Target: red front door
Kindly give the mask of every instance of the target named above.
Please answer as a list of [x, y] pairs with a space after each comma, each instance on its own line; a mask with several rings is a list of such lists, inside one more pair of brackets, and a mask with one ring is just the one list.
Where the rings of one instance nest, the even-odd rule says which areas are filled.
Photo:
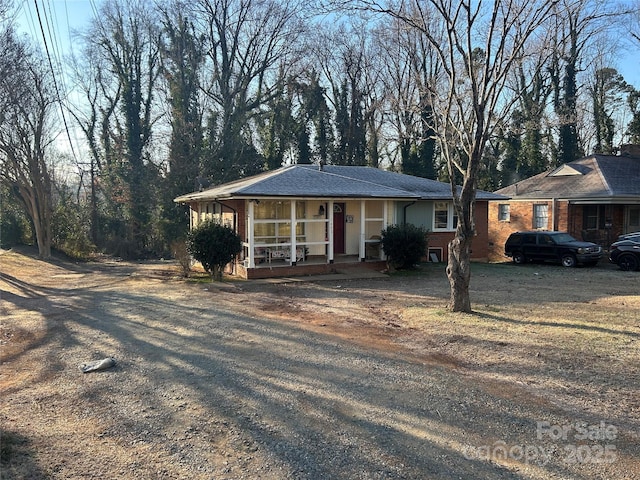
[[345, 207], [345, 203], [334, 203], [333, 222], [333, 228], [334, 254], [345, 254], [345, 212], [344, 214]]

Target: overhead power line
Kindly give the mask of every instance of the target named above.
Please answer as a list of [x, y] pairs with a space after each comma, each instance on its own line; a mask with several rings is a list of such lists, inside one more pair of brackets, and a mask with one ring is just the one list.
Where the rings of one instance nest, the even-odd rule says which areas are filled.
[[[46, 54], [49, 66], [51, 71], [54, 87], [59, 105], [62, 118], [65, 130], [69, 143], [73, 157], [77, 162], [77, 157], [69, 129], [60, 92], [52, 59], [41, 15], [37, 0], [34, 0], [35, 8]], [[46, 16], [46, 11], [44, 11], [45, 22], [49, 27], [49, 22]], [[57, 46], [53, 45], [54, 49]]]

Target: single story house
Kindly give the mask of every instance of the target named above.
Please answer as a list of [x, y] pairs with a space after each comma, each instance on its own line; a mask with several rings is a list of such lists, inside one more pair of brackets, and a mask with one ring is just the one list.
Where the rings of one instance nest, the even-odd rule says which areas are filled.
[[[453, 210], [451, 188], [447, 183], [362, 166], [306, 165], [291, 165], [225, 184], [180, 196], [174, 201], [190, 206], [190, 227], [194, 229], [202, 220], [215, 218], [233, 227], [243, 240], [243, 250], [233, 271], [243, 278], [257, 278], [324, 273], [336, 270], [335, 262], [343, 268], [364, 263], [373, 268], [384, 268], [386, 259], [380, 245], [380, 232], [392, 224], [410, 223], [428, 230], [428, 250], [424, 256], [433, 261], [447, 261], [447, 243], [454, 237], [457, 220]], [[479, 191], [475, 214], [477, 234], [473, 244], [473, 259], [486, 261], [488, 256], [487, 201], [503, 198], [495, 194]]]
[[489, 258], [493, 261], [504, 260], [504, 243], [511, 232], [529, 230], [550, 230], [567, 231], [576, 238], [597, 243], [606, 248], [622, 234], [640, 230], [640, 146], [624, 145], [617, 156], [595, 154], [560, 166], [554, 169], [523, 180], [494, 192], [510, 199], [491, 201], [489, 207]]

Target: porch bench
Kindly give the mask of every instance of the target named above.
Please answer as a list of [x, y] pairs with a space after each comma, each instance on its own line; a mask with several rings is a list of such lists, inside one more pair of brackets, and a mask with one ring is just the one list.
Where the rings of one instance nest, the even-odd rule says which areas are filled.
[[[291, 257], [291, 247], [275, 247], [273, 248], [269, 248], [269, 262], [274, 259], [279, 260], [281, 259], [286, 261], [290, 261]], [[306, 248], [301, 246], [296, 248], [296, 262], [300, 261], [304, 261], [306, 257]]]

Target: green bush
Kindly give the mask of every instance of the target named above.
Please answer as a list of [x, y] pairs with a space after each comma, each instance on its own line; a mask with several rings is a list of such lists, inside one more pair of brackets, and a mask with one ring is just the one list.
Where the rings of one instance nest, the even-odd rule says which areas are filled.
[[241, 238], [232, 228], [220, 224], [214, 221], [208, 221], [202, 223], [195, 229], [190, 232], [187, 239], [187, 249], [194, 259], [200, 262], [205, 270], [214, 278], [221, 279], [224, 266], [233, 261], [236, 256], [242, 251], [242, 245]]
[[426, 255], [427, 243], [427, 231], [421, 228], [408, 223], [403, 225], [392, 225], [381, 232], [381, 242], [383, 251], [388, 258], [391, 266], [398, 269], [410, 269], [420, 262], [422, 258]]

